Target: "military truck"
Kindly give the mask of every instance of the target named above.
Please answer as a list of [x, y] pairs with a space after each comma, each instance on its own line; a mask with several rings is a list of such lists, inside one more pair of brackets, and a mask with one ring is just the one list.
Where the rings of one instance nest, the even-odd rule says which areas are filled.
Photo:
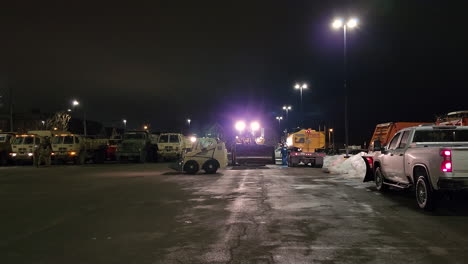
[[158, 137], [152, 134], [145, 130], [140, 131], [128, 131], [124, 133], [121, 143], [117, 147], [116, 153], [116, 157], [119, 162], [134, 160], [142, 163], [150, 161], [156, 161], [157, 153], [157, 141]]
[[192, 145], [186, 143], [186, 138], [182, 134], [174, 133], [162, 133], [159, 137], [158, 144], [157, 142], [158, 148], [158, 158], [165, 161], [170, 160], [177, 160], [181, 158], [184, 151], [187, 147]]
[[12, 150], [11, 145], [15, 138], [15, 133], [11, 132], [0, 132], [0, 165], [6, 165], [11, 161], [9, 153], [11, 153]]
[[52, 139], [52, 160], [55, 162], [72, 162], [75, 164], [80, 165], [85, 163], [90, 160], [96, 163], [100, 163], [104, 162], [109, 139], [98, 139], [85, 137], [68, 132], [56, 133]]
[[38, 130], [36, 131], [29, 131], [25, 134], [20, 134], [16, 135], [14, 140], [12, 144], [12, 149], [10, 153], [10, 159], [16, 164], [21, 164], [25, 162], [33, 162], [33, 155], [35, 150], [41, 143], [45, 137], [52, 138], [52, 131], [46, 130]]

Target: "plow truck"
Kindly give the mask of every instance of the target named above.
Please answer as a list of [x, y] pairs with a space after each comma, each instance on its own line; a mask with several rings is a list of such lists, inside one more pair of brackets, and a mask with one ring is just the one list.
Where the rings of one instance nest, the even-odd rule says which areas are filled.
[[265, 139], [264, 130], [258, 122], [252, 122], [248, 129], [244, 121], [238, 121], [235, 126], [239, 133], [233, 141], [233, 144], [231, 148], [231, 153], [232, 165], [245, 165], [262, 166], [275, 163], [275, 147], [265, 144]]
[[295, 167], [302, 163], [304, 166], [309, 164], [314, 167], [322, 167], [325, 154], [324, 152], [320, 152], [320, 150], [324, 150], [325, 144], [325, 132], [313, 130], [309, 128], [310, 129], [304, 129], [289, 135], [286, 141], [288, 148], [288, 167]]

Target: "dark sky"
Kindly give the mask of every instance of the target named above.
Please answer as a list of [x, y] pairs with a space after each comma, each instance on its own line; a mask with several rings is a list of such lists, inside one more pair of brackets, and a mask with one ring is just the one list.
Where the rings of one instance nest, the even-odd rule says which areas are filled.
[[330, 30], [330, 21], [337, 15], [360, 17], [360, 27], [349, 33], [348, 67], [351, 143], [359, 143], [370, 138], [376, 123], [391, 121], [433, 121], [434, 115], [468, 108], [467, 91], [468, 65], [467, 16], [462, 1], [410, 1], [375, 0], [367, 1], [131, 1], [127, 3], [63, 1], [59, 4], [47, 4], [43, 1], [4, 6], [0, 10], [1, 92], [12, 86], [15, 94], [15, 108], [18, 112], [39, 107], [43, 112], [68, 108], [72, 98], [80, 99], [90, 119], [105, 121], [128, 119], [132, 128], [147, 122], [158, 128], [182, 127], [187, 117], [191, 117], [195, 126], [215, 121], [229, 122], [246, 113], [274, 124], [274, 117], [281, 114], [280, 107], [285, 103], [293, 104], [292, 120], [298, 117], [299, 95], [292, 87], [296, 81], [306, 81], [311, 88], [303, 96], [308, 125], [316, 128], [321, 121], [337, 129], [337, 141], [343, 130], [343, 68], [342, 33]]

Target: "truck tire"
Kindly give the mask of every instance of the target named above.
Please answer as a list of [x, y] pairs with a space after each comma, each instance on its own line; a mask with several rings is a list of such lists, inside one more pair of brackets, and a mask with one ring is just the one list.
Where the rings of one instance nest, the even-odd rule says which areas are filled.
[[85, 153], [84, 151], [80, 151], [79, 155], [78, 156], [75, 160], [75, 164], [77, 165], [81, 165], [85, 164], [85, 158], [86, 160]]
[[213, 159], [211, 160], [209, 160], [204, 163], [203, 168], [205, 170], [206, 174], [212, 174], [216, 173], [216, 172], [220, 166], [219, 165], [218, 161], [217, 161]]
[[141, 163], [145, 163], [147, 159], [147, 152], [144, 150], [140, 152], [139, 161]]
[[384, 184], [385, 179], [383, 175], [382, 171], [380, 167], [377, 167], [375, 173], [374, 182], [375, 180], [376, 189], [381, 192], [386, 192], [384, 191], [388, 190], [388, 185]]
[[419, 207], [420, 208], [427, 211], [432, 211], [435, 207], [435, 203], [436, 197], [434, 192], [432, 188], [425, 175], [420, 175], [417, 179], [415, 190], [416, 201]]
[[193, 160], [188, 160], [184, 165], [183, 169], [186, 173], [191, 174], [196, 174], [198, 172], [199, 168], [198, 162], [197, 162]]

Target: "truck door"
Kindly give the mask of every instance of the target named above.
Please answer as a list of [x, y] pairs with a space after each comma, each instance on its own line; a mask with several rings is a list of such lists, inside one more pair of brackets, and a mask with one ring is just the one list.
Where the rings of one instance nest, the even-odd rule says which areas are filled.
[[396, 171], [398, 170], [396, 167], [398, 162], [396, 161], [395, 157], [396, 150], [398, 146], [400, 137], [401, 136], [401, 132], [396, 134], [395, 135], [392, 139], [388, 145], [387, 150], [383, 154], [381, 159], [382, 163], [382, 170], [386, 178], [392, 180], [392, 181], [396, 181]]
[[410, 131], [403, 131], [400, 141], [397, 148], [394, 151], [394, 155], [390, 157], [392, 164], [392, 166], [394, 170], [394, 176], [396, 181], [404, 183], [409, 183], [409, 182], [405, 174], [404, 154], [407, 148], [409, 139]]

